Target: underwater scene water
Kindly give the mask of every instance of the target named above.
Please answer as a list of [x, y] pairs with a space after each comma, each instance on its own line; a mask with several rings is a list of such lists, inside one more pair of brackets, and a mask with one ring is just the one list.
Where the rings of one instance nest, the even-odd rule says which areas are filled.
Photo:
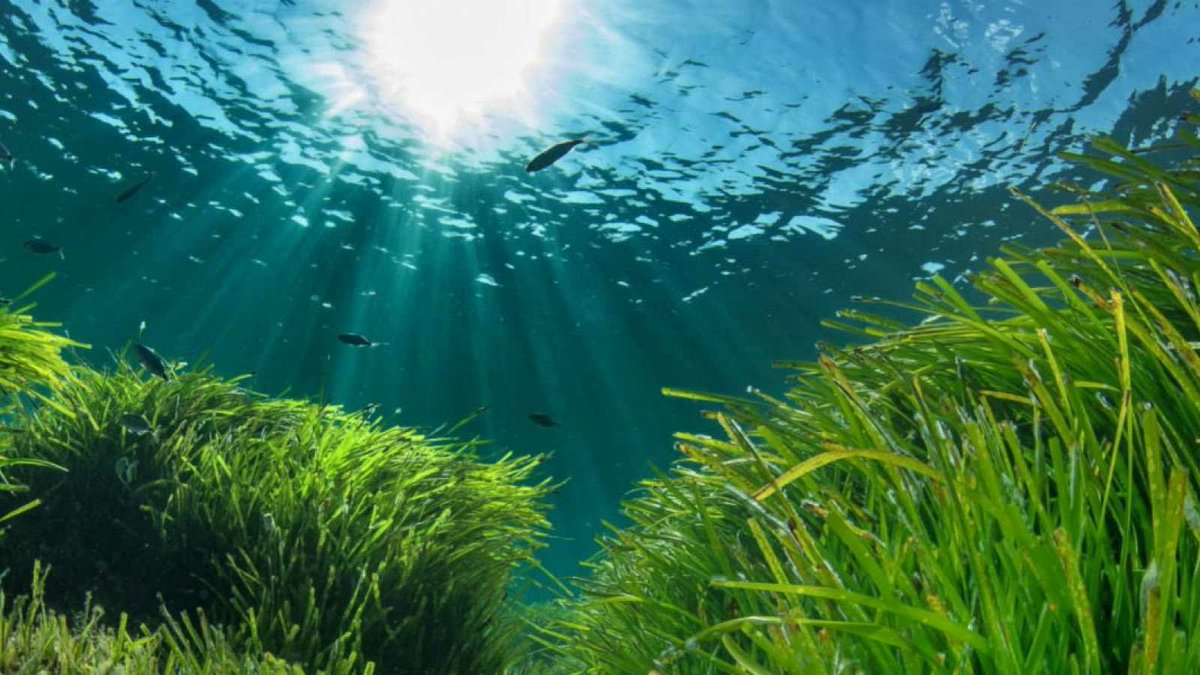
[[[960, 284], [1005, 242], [1050, 243], [1061, 235], [1016, 204], [1008, 191], [1086, 175], [1056, 157], [1099, 133], [1137, 144], [1166, 136], [1177, 124], [1200, 63], [1200, 3], [1171, 1], [767, 0], [546, 0], [446, 3], [421, 0], [0, 0], [0, 140], [12, 157], [0, 174], [0, 295], [13, 296], [52, 270], [58, 277], [36, 293], [38, 319], [61, 321], [71, 338], [92, 345], [77, 357], [101, 365], [138, 340], [172, 361], [212, 364], [221, 375], [251, 373], [255, 390], [374, 409], [385, 422], [431, 430], [485, 409], [457, 432], [490, 440], [489, 453], [554, 453], [543, 473], [568, 482], [552, 496], [553, 541], [541, 558], [555, 575], [578, 575], [604, 520], [621, 524], [618, 502], [643, 479], [674, 461], [673, 432], [706, 430], [694, 404], [662, 396], [664, 386], [739, 395], [750, 385], [779, 393], [786, 385], [773, 360], [814, 358], [817, 341], [849, 339], [819, 326], [858, 296], [909, 297], [914, 281], [939, 273]], [[543, 148], [569, 139], [587, 139], [549, 167], [529, 173], [525, 166]]]

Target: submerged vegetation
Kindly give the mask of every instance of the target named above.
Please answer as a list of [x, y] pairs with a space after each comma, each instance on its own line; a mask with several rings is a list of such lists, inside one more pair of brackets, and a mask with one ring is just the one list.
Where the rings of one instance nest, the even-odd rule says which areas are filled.
[[[534, 480], [540, 457], [481, 458], [474, 443], [431, 438], [331, 406], [263, 396], [205, 370], [158, 378], [120, 357], [110, 373], [64, 363], [60, 351], [76, 345], [17, 310], [0, 309], [0, 513], [6, 513], [0, 600], [0, 669], [7, 671], [500, 673], [1191, 672], [1200, 661], [1200, 514], [1195, 503], [1200, 473], [1200, 260], [1200, 137], [1183, 128], [1171, 145], [1132, 153], [1106, 138], [1074, 160], [1112, 177], [1108, 193], [1065, 186], [1078, 200], [1049, 210], [1017, 194], [1068, 237], [1057, 248], [1008, 250], [973, 280], [982, 305], [939, 277], [918, 286], [914, 303], [877, 302], [920, 319], [915, 324], [852, 310], [830, 325], [868, 339], [858, 347], [825, 347], [817, 363], [781, 363], [795, 374], [787, 396], [742, 398], [667, 391], [708, 405], [725, 438], [680, 433], [681, 460], [670, 474], [647, 481], [625, 507], [633, 526], [608, 535], [579, 596], [522, 616], [508, 595], [516, 571], [531, 568], [547, 528], [544, 502], [551, 485]], [[522, 623], [534, 624], [542, 659], [526, 662]]]
[[303, 671], [268, 654], [260, 658], [247, 656], [234, 647], [221, 629], [201, 620], [195, 623], [186, 615], [177, 620], [167, 615], [164, 624], [154, 631], [134, 629], [123, 615], [115, 627], [107, 625], [105, 612], [100, 608], [89, 604], [72, 619], [46, 606], [44, 598], [44, 575], [35, 569], [31, 591], [12, 602], [0, 591], [0, 669], [7, 673], [47, 672], [200, 673], [219, 675], [238, 675], [246, 673], [261, 673], [265, 675], [295, 675]]
[[62, 351], [67, 348], [84, 346], [49, 331], [58, 324], [35, 321], [28, 313], [33, 307], [33, 303], [21, 304], [28, 296], [52, 279], [54, 275], [49, 275], [15, 298], [7, 299], [0, 308], [0, 397], [4, 397], [3, 404], [12, 404], [11, 397], [18, 394], [39, 395], [45, 388], [53, 385], [68, 375], [69, 367], [62, 357]]
[[[52, 397], [46, 396], [46, 392], [52, 389], [69, 376], [69, 367], [62, 357], [62, 351], [68, 348], [85, 346], [50, 332], [57, 324], [35, 321], [28, 313], [33, 304], [21, 304], [24, 299], [54, 277], [49, 275], [16, 298], [6, 299], [0, 309], [0, 423], [12, 411], [19, 407], [22, 394], [50, 406], [57, 405]], [[0, 494], [9, 498], [9, 509], [0, 509], [0, 524], [40, 504], [37, 498], [12, 501], [12, 497], [21, 495], [28, 490], [25, 486], [9, 480], [4, 471], [18, 466], [54, 469], [60, 468], [41, 459], [15, 457], [8, 451], [7, 440], [13, 430], [5, 428], [0, 430]]]
[[66, 473], [11, 467], [7, 473], [43, 500], [42, 506], [12, 521], [4, 540], [5, 587], [27, 590], [36, 559], [52, 567], [43, 594], [52, 607], [81, 607], [89, 596], [100, 606], [127, 613], [131, 621], [156, 625], [164, 618], [199, 612], [224, 626], [231, 643], [257, 659], [269, 655], [312, 669], [352, 672], [371, 660], [385, 672], [499, 672], [513, 660], [517, 620], [505, 607], [513, 569], [531, 558], [545, 529], [543, 497], [549, 485], [528, 481], [540, 458], [507, 456], [491, 462], [480, 461], [473, 445], [432, 440], [405, 428], [384, 429], [363, 416], [305, 402], [264, 398], [207, 372], [181, 374], [169, 380], [153, 377], [121, 360], [111, 374], [81, 367], [55, 391], [55, 404], [14, 412], [10, 453], [66, 467]]
[[719, 424], [725, 439], [681, 433], [677, 447], [685, 457], [670, 475], [644, 482], [625, 508], [634, 526], [610, 535], [569, 615], [541, 632], [549, 651], [571, 672], [617, 673], [1020, 672], [1194, 672], [1200, 661], [1200, 519], [1195, 502], [1200, 474], [1200, 236], [1200, 138], [1181, 128], [1175, 144], [1132, 153], [1107, 138], [1095, 142], [1097, 153], [1070, 157], [1111, 177], [1108, 193], [1069, 187], [1079, 201], [1048, 210], [1016, 194], [1068, 236], [1059, 247], [1036, 251], [1009, 249], [972, 281], [988, 302], [976, 306], [943, 278], [918, 285], [915, 302], [898, 305], [924, 319], [914, 326], [854, 310], [832, 325], [869, 338], [871, 345], [824, 349], [818, 363], [782, 363], [796, 374], [785, 401], [760, 393], [752, 399], [669, 392], [722, 408], [708, 416]]

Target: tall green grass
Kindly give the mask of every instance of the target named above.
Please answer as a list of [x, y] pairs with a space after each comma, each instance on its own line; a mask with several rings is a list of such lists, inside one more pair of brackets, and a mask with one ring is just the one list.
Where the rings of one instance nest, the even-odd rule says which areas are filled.
[[918, 285], [914, 302], [899, 305], [917, 314], [912, 325], [860, 311], [845, 312], [834, 325], [870, 339], [865, 346], [827, 349], [816, 363], [780, 363], [795, 375], [784, 401], [759, 393], [747, 399], [668, 391], [713, 406], [721, 438], [680, 433], [678, 447], [684, 457], [667, 476], [644, 482], [624, 508], [634, 526], [606, 537], [569, 615], [542, 630], [542, 641], [568, 671], [596, 673], [822, 673], [826, 672], [1187, 673], [1200, 669], [1200, 516], [1195, 505], [1200, 454], [1200, 236], [1200, 144], [1192, 115], [1169, 147], [1130, 151], [1105, 138], [1094, 143], [1096, 153], [1070, 157], [1111, 177], [1105, 193], [1070, 187], [1078, 201], [1049, 209], [1016, 195], [1067, 237], [1060, 246], [1036, 251], [1009, 249], [972, 280], [987, 302], [973, 304], [941, 277]]
[[[52, 390], [70, 374], [69, 367], [62, 357], [62, 351], [69, 348], [86, 346], [51, 332], [58, 324], [35, 321], [28, 313], [35, 305], [25, 300], [39, 288], [54, 278], [51, 273], [0, 308], [0, 494], [15, 495], [26, 491], [26, 486], [8, 479], [8, 469], [19, 466], [55, 469], [61, 468], [36, 458], [25, 458], [13, 455], [10, 445], [12, 430], [3, 425], [22, 404], [22, 397], [47, 405], [56, 405], [46, 392]], [[0, 516], [0, 524], [37, 506], [41, 502], [35, 498], [12, 503], [9, 510]]]
[[58, 324], [34, 320], [28, 313], [35, 305], [25, 300], [39, 288], [53, 279], [53, 274], [47, 276], [0, 308], [0, 396], [6, 399], [17, 394], [37, 395], [45, 388], [68, 376], [70, 369], [60, 354], [64, 349], [85, 346], [51, 332]]
[[250, 673], [269, 675], [294, 675], [304, 671], [269, 655], [257, 658], [240, 654], [221, 629], [208, 623], [201, 614], [199, 619], [164, 617], [167, 621], [154, 630], [131, 626], [126, 615], [120, 615], [113, 626], [102, 609], [89, 603], [71, 617], [49, 608], [44, 599], [45, 574], [35, 570], [30, 592], [12, 600], [0, 591], [0, 670], [6, 673], [202, 673], [216, 675], [243, 675]]
[[126, 612], [133, 624], [159, 625], [163, 617], [198, 610], [221, 626], [233, 646], [251, 658], [276, 657], [312, 670], [358, 672], [370, 661], [382, 673], [499, 673], [517, 659], [519, 623], [505, 603], [514, 570], [532, 559], [546, 528], [543, 499], [550, 486], [531, 480], [540, 458], [507, 456], [485, 463], [473, 444], [429, 439], [409, 429], [383, 428], [369, 419], [328, 406], [262, 397], [207, 372], [180, 374], [169, 380], [156, 379], [122, 361], [113, 373], [80, 368], [54, 392], [55, 405], [31, 407], [14, 420], [13, 452], [66, 467], [67, 473], [12, 470], [45, 504], [13, 522], [4, 543], [5, 587], [24, 591], [36, 559], [54, 568], [43, 595], [53, 608], [79, 608], [87, 595], [110, 612]]

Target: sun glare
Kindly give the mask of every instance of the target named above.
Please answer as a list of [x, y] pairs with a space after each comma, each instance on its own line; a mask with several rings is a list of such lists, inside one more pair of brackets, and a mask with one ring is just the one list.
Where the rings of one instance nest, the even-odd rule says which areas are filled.
[[381, 0], [362, 15], [362, 33], [374, 81], [387, 104], [401, 107], [401, 112], [436, 136], [448, 135], [464, 122], [490, 114], [519, 114], [528, 96], [525, 83], [548, 58], [547, 47], [556, 25], [562, 20], [564, 0]]

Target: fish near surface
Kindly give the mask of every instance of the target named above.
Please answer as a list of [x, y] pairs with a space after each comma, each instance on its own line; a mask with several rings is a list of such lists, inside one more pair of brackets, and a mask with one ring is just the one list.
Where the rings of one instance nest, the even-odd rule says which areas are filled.
[[368, 347], [372, 345], [373, 343], [362, 335], [351, 333], [338, 334], [337, 339], [343, 343], [351, 346]]
[[548, 415], [543, 413], [532, 413], [528, 416], [531, 421], [539, 426], [546, 428], [555, 427], [560, 425], [555, 420]]
[[23, 242], [23, 247], [34, 253], [41, 254], [48, 254], [62, 251], [60, 247], [40, 239], [30, 239]]
[[135, 349], [138, 359], [146, 369], [154, 375], [159, 377], [165, 380], [170, 379], [168, 366], [165, 360], [152, 349], [141, 343], [136, 343]]
[[7, 168], [11, 170], [15, 164], [15, 158], [7, 146], [0, 142], [0, 164], [7, 165]]
[[154, 175], [155, 174], [151, 173], [119, 194], [116, 198], [116, 203], [122, 203], [133, 197], [135, 195], [153, 179]]
[[542, 151], [529, 162], [526, 167], [527, 172], [532, 173], [546, 168], [552, 165], [578, 145], [586, 142], [586, 139], [574, 139], [555, 144]]

